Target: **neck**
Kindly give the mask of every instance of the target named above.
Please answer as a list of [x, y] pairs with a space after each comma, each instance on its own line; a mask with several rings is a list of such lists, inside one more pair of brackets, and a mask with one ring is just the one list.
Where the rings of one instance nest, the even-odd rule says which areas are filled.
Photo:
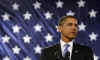
[[73, 40], [71, 39], [66, 37], [62, 35], [61, 34], [61, 38], [64, 42], [68, 43], [69, 42]]

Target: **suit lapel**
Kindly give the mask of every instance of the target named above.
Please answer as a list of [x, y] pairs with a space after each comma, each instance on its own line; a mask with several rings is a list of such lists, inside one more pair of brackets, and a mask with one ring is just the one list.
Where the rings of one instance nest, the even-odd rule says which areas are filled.
[[55, 48], [55, 52], [54, 55], [56, 56], [56, 60], [62, 60], [63, 59], [61, 51], [61, 47], [60, 43], [58, 44], [57, 44]]
[[[71, 58], [73, 58], [70, 60], [80, 60], [82, 56], [80, 50], [79, 45], [75, 43], [73, 43], [73, 47], [72, 54]], [[56, 58], [56, 60], [63, 60], [62, 54], [61, 51], [61, 47], [60, 43], [55, 46], [54, 54]]]
[[80, 50], [78, 46], [78, 44], [74, 43], [73, 42], [73, 47], [71, 59], [72, 58], [71, 60], [78, 60], [79, 57], [80, 59]]
[[[73, 58], [70, 60], [78, 60], [80, 57], [80, 52], [79, 45], [75, 43], [73, 43], [73, 47], [72, 54], [71, 58]], [[54, 53], [55, 51], [54, 55], [55, 55], [57, 60], [63, 60], [62, 54], [61, 51], [61, 47], [60, 43], [56, 45], [55, 49]]]

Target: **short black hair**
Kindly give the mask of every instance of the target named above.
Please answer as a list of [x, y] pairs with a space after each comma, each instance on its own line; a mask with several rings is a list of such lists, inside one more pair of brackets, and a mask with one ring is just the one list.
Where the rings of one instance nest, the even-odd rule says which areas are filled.
[[58, 27], [59, 26], [63, 25], [64, 21], [68, 18], [72, 18], [77, 19], [73, 16], [62, 16], [58, 23]]

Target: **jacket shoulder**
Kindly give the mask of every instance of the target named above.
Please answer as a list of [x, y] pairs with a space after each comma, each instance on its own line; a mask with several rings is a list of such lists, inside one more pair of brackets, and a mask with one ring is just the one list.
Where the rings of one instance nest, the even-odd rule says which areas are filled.
[[60, 46], [60, 44], [57, 44], [50, 46], [43, 49], [41, 50], [47, 52], [45, 51], [50, 52], [57, 50]]
[[[78, 44], [76, 45], [77, 47], [77, 48], [81, 50], [82, 51], [88, 52], [92, 52], [92, 48], [90, 48], [90, 47]], [[75, 48], [76, 48], [76, 47], [75, 47]]]

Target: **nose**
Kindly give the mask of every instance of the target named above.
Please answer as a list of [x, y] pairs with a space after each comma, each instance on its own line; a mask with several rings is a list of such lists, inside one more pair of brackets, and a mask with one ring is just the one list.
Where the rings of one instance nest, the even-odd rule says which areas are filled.
[[72, 30], [76, 32], [78, 29], [78, 27], [74, 25], [72, 26]]

